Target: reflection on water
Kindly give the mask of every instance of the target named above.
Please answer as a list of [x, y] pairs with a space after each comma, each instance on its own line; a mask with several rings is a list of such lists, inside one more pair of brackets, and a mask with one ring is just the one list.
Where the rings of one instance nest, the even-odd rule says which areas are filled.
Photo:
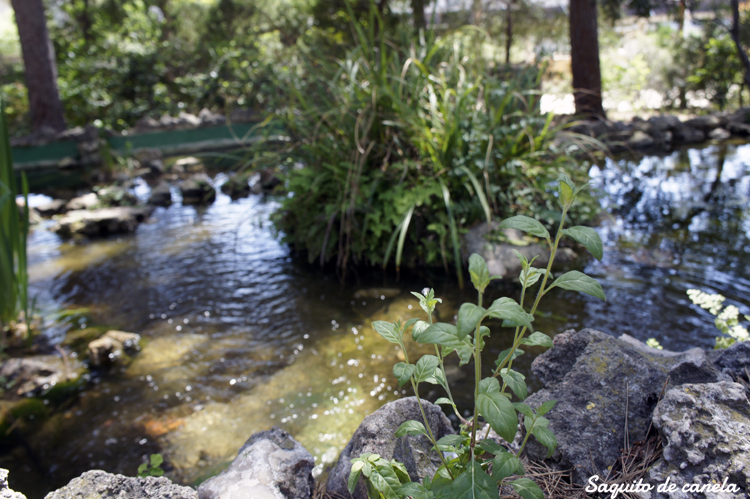
[[[415, 317], [422, 312], [409, 292], [431, 284], [445, 301], [438, 311], [440, 320], [452, 322], [458, 303], [476, 298], [473, 292], [458, 290], [454, 283], [428, 274], [401, 278], [359, 275], [361, 281], [340, 286], [335, 277], [301, 263], [274, 236], [268, 218], [277, 205], [258, 196], [233, 202], [221, 193], [213, 206], [198, 209], [177, 204], [155, 211], [152, 222], [141, 226], [135, 235], [87, 243], [65, 243], [41, 227], [30, 238], [32, 290], [44, 311], [67, 305], [89, 308], [93, 322], [141, 334], [145, 346], [130, 364], [110, 374], [94, 377], [90, 388], [51, 418], [28, 442], [29, 446], [1, 450], [0, 466], [11, 468], [11, 485], [33, 499], [92, 467], [133, 476], [148, 453], [163, 452], [169, 476], [183, 483], [195, 483], [221, 470], [251, 433], [276, 425], [288, 430], [316, 456], [317, 472], [334, 460], [365, 414], [408, 392], [398, 389], [390, 369], [404, 354], [372, 332], [371, 321]], [[711, 347], [715, 334], [712, 317], [690, 305], [684, 291], [691, 287], [722, 293], [745, 313], [750, 302], [748, 259], [750, 224], [748, 210], [750, 145], [677, 152], [664, 158], [648, 157], [641, 161], [610, 161], [592, 169], [593, 184], [602, 192], [604, 205], [613, 215], [598, 228], [607, 246], [602, 263], [581, 259], [577, 265], [601, 280], [609, 300], [605, 302], [557, 289], [542, 302], [536, 328], [553, 335], [570, 328], [593, 327], [612, 334], [630, 334], [642, 340], [655, 336], [666, 348], [681, 350], [697, 345]], [[456, 395], [473, 393], [473, 377], [452, 358], [446, 367]], [[494, 325], [483, 363], [489, 371], [499, 352], [510, 346], [510, 333]], [[396, 297], [354, 299], [354, 292], [361, 287], [401, 288]], [[531, 388], [539, 388], [528, 367], [540, 349], [530, 348], [514, 365], [527, 374]], [[489, 290], [490, 299], [518, 293], [515, 283], [502, 283]], [[61, 341], [67, 331], [59, 326], [48, 332], [53, 340]], [[422, 396], [434, 399], [444, 394], [426, 387]], [[413, 357], [430, 351], [411, 344]], [[467, 410], [471, 399], [458, 397], [461, 410]], [[141, 183], [138, 195], [147, 197], [148, 189]]]

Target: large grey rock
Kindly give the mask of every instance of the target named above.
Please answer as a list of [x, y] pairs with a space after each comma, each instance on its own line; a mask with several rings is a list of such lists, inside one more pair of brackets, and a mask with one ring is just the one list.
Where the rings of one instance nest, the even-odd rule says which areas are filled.
[[704, 141], [707, 135], [701, 130], [685, 125], [683, 125], [678, 127], [673, 130], [673, 137], [675, 142], [680, 143], [695, 143]]
[[199, 174], [182, 182], [179, 186], [183, 200], [183, 204], [209, 204], [216, 200], [216, 191], [209, 182], [208, 177], [204, 174]]
[[45, 499], [142, 499], [150, 498], [169, 499], [198, 499], [198, 494], [193, 488], [180, 486], [171, 482], [167, 477], [151, 477], [141, 478], [112, 474], [99, 470], [93, 470], [84, 473], [79, 477], [72, 480], [65, 487], [49, 493]]
[[231, 465], [219, 475], [208, 480], [199, 486], [198, 493], [200, 499], [242, 499], [246, 498], [263, 499], [307, 499], [311, 497], [315, 488], [312, 472], [314, 461], [312, 455], [286, 432], [274, 426], [272, 429], [254, 434], [242, 447]]
[[169, 206], [172, 202], [172, 197], [170, 187], [166, 182], [161, 182], [152, 188], [148, 201], [148, 204], [158, 206]]
[[[553, 464], [566, 469], [573, 468], [577, 480], [583, 484], [593, 473], [606, 476], [607, 470], [621, 454], [625, 435], [625, 407], [628, 407], [627, 425], [631, 442], [643, 440], [649, 427], [652, 413], [668, 375], [672, 383], [711, 382], [728, 379], [713, 367], [701, 350], [697, 349], [681, 353], [653, 349], [627, 335], [616, 338], [597, 331], [586, 329], [579, 332], [569, 331], [554, 337], [554, 347], [535, 359], [531, 368], [546, 387], [525, 400], [534, 409], [548, 400], [557, 400], [557, 404], [546, 416], [550, 421], [549, 427], [558, 439], [559, 446], [552, 458]], [[527, 447], [531, 459], [544, 459], [548, 451], [531, 438]]]
[[662, 115], [660, 116], [654, 116], [649, 118], [648, 122], [659, 131], [671, 131], [681, 126], [681, 121], [676, 116], [670, 115]]
[[654, 146], [655, 142], [654, 138], [649, 135], [643, 131], [637, 130], [628, 141], [628, 145], [633, 148], [638, 149], [645, 149]]
[[727, 124], [727, 119], [725, 116], [715, 115], [708, 115], [706, 116], [700, 116], [686, 121], [685, 125], [702, 131], [705, 133], [711, 132], [710, 131], [723, 126]]
[[137, 228], [138, 224], [144, 222], [150, 215], [153, 209], [152, 207], [118, 207], [95, 210], [77, 210], [68, 212], [58, 220], [51, 230], [64, 238], [78, 234], [92, 237], [133, 232]]
[[[375, 453], [388, 460], [396, 459], [406, 466], [412, 481], [419, 481], [426, 476], [432, 477], [441, 463], [439, 455], [431, 449], [432, 445], [426, 436], [411, 436], [395, 437], [395, 432], [403, 422], [411, 420], [423, 421], [416, 397], [409, 397], [388, 403], [364, 419], [341, 454], [336, 464], [330, 473], [327, 483], [327, 492], [335, 497], [348, 498], [352, 497], [347, 488], [347, 483], [351, 465], [350, 460], [366, 453]], [[427, 401], [422, 401], [429, 425], [436, 439], [454, 433], [450, 422], [439, 407]], [[354, 495], [354, 499], [367, 499], [365, 484], [360, 480]]]
[[19, 492], [16, 492], [11, 489], [8, 484], [8, 477], [9, 471], [5, 469], [0, 468], [0, 499], [27, 499], [24, 495]]
[[[706, 384], [687, 384], [668, 390], [653, 412], [653, 423], [662, 436], [664, 447], [662, 456], [649, 471], [648, 478], [653, 485], [664, 483], [667, 479], [678, 487], [673, 493], [652, 492], [652, 499], [684, 499], [698, 497], [730, 499], [747, 498], [750, 491], [750, 404], [741, 385], [729, 382]], [[738, 489], [735, 493], [727, 492], [720, 493], [716, 492], [700, 493], [695, 490], [682, 491], [684, 486], [723, 483], [727, 477], [727, 487], [733, 483]]]
[[718, 351], [718, 355], [714, 361], [714, 365], [723, 373], [731, 377], [735, 380], [740, 377], [747, 377], [750, 372], [750, 342], [737, 342], [726, 349]]
[[[519, 276], [522, 269], [521, 264], [513, 251], [517, 251], [530, 260], [535, 256], [539, 256], [533, 264], [538, 267], [544, 267], [548, 264], [550, 253], [546, 245], [539, 242], [529, 242], [523, 233], [514, 229], [498, 229], [499, 222], [493, 221], [489, 226], [485, 223], [478, 224], [469, 230], [464, 237], [464, 243], [462, 247], [464, 260], [468, 260], [469, 256], [474, 253], [481, 255], [486, 261], [491, 275], [499, 275], [504, 277], [513, 278]], [[555, 260], [556, 265], [569, 263], [577, 257], [576, 253], [569, 248], [559, 248]], [[497, 234], [500, 230], [508, 242], [492, 242], [487, 239], [487, 234]]]

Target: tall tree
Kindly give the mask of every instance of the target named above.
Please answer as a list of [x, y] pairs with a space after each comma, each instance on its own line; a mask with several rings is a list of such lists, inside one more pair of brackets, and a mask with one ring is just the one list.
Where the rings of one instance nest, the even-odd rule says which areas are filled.
[[739, 4], [738, 0], [731, 0], [731, 5], [733, 16], [733, 22], [731, 30], [730, 29], [731, 36], [735, 44], [740, 60], [745, 71], [743, 78], [743, 84], [746, 86], [750, 86], [750, 60], [741, 43], [740, 34], [740, 19]]
[[513, 40], [512, 8], [513, 6], [514, 0], [509, 0], [506, 4], [506, 49], [505, 60], [506, 64], [510, 64], [510, 53]]
[[570, 28], [571, 52], [571, 61], [576, 114], [593, 116], [606, 117], [602, 104], [602, 90], [598, 40], [597, 0], [570, 0], [569, 24]]
[[472, 24], [477, 25], [481, 24], [483, 12], [482, 0], [473, 0], [471, 19], [472, 19]]
[[42, 0], [12, 0], [23, 56], [30, 111], [31, 126], [34, 131], [39, 131], [45, 126], [61, 132], [66, 128], [62, 104], [60, 100], [57, 85], [57, 70], [54, 51], [47, 29], [45, 12]]
[[425, 0], [411, 0], [411, 5], [413, 13], [413, 23], [415, 31], [423, 30], [426, 28], [425, 9]]

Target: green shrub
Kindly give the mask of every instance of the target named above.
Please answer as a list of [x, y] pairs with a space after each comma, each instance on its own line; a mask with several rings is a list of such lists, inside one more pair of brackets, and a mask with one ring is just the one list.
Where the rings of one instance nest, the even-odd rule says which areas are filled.
[[[552, 116], [539, 113], [539, 81], [542, 72], [536, 67], [503, 73], [487, 66], [476, 50], [484, 36], [469, 27], [438, 37], [432, 32], [416, 41], [407, 33], [398, 44], [378, 32], [379, 16], [372, 8], [370, 22], [353, 24], [359, 43], [341, 60], [329, 61], [310, 56], [301, 63], [305, 70], [279, 85], [294, 96], [276, 115], [289, 133], [290, 141], [282, 152], [280, 163], [286, 167], [288, 193], [275, 220], [286, 241], [312, 261], [333, 261], [345, 271], [350, 263], [386, 265], [394, 256], [397, 269], [403, 264], [447, 265], [452, 259], [460, 278], [459, 232], [476, 222], [511, 213], [523, 213], [550, 223], [557, 219], [553, 211], [554, 195], [546, 186], [564, 171], [580, 180], [585, 177], [573, 156], [593, 144], [554, 125]], [[593, 202], [585, 202], [571, 215], [582, 220], [594, 214]]]
[[[439, 300], [430, 289], [416, 295], [428, 320], [409, 319], [406, 323], [373, 322], [374, 330], [391, 343], [398, 345], [406, 360], [395, 365], [393, 371], [400, 387], [410, 383], [419, 404], [424, 421], [407, 421], [394, 433], [397, 438], [406, 435], [423, 435], [431, 441], [442, 462], [434, 477], [425, 477], [422, 484], [411, 481], [402, 464], [369, 454], [353, 459], [348, 485], [352, 493], [363, 475], [371, 499], [430, 498], [456, 499], [470, 497], [497, 498], [499, 485], [509, 485], [525, 499], [543, 499], [543, 492], [533, 481], [525, 477], [521, 457], [531, 435], [548, 449], [548, 458], [557, 447], [557, 440], [548, 427], [549, 421], [544, 417], [556, 404], [551, 400], [534, 410], [523, 402], [528, 392], [524, 376], [512, 368], [514, 359], [523, 354], [522, 345], [552, 347], [552, 339], [543, 333], [533, 330], [534, 315], [542, 297], [555, 287], [582, 292], [606, 300], [601, 284], [579, 271], [570, 271], [559, 276], [548, 285], [556, 252], [563, 234], [582, 244], [598, 259], [602, 259], [603, 245], [595, 230], [582, 226], [565, 228], [568, 214], [580, 189], [563, 175], [559, 182], [559, 198], [562, 211], [556, 237], [552, 238], [545, 227], [533, 218], [514, 216], [502, 222], [501, 227], [521, 230], [548, 242], [551, 254], [546, 269], [535, 268], [518, 252], [523, 268], [520, 278], [522, 286], [520, 303], [503, 296], [484, 309], [483, 297], [485, 289], [493, 279], [483, 258], [475, 254], [468, 260], [471, 280], [478, 293], [477, 304], [465, 303], [459, 308], [456, 325], [432, 322], [432, 315]], [[420, 398], [419, 387], [422, 382], [438, 385], [445, 389], [448, 398], [439, 398], [436, 403], [450, 406], [462, 424], [459, 434], [435, 439], [424, 412]], [[444, 358], [455, 351], [462, 366], [474, 359], [475, 388], [473, 417], [468, 421], [461, 416], [453, 399], [444, 368]], [[481, 323], [494, 319], [515, 330], [512, 347], [500, 353], [492, 376], [482, 379], [481, 353], [485, 344], [483, 338], [491, 334], [491, 329]], [[413, 365], [408, 358], [403, 336], [410, 328], [414, 342], [435, 345], [435, 355], [424, 355]], [[525, 434], [518, 452], [513, 452], [488, 437], [491, 428], [506, 442], [513, 442], [517, 432], [519, 414], [523, 416]], [[526, 313], [525, 296], [541, 280], [532, 306]], [[484, 439], [479, 434], [479, 415], [488, 423]], [[511, 402], [514, 394], [518, 401]]]

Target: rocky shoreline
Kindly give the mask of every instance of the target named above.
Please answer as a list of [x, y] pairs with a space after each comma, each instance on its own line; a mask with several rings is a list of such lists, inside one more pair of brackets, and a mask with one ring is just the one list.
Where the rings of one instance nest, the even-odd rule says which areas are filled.
[[[654, 349], [627, 335], [617, 338], [589, 329], [562, 333], [554, 337], [554, 347], [534, 360], [532, 370], [545, 386], [526, 400], [533, 408], [552, 398], [559, 402], [547, 415], [560, 446], [546, 461], [546, 448], [529, 444], [527, 460], [543, 463], [552, 470], [571, 470], [572, 482], [582, 488], [594, 475], [603, 482], [616, 471], [624, 456], [653, 445], [641, 478], [655, 487], [668, 479], [678, 487], [674, 493], [640, 492], [644, 499], [680, 499], [690, 497], [741, 499], [750, 493], [750, 385], [747, 378], [750, 368], [750, 343], [738, 343], [725, 350], [706, 351], [696, 348], [681, 353]], [[288, 433], [275, 427], [251, 436], [228, 468], [195, 489], [174, 484], [167, 478], [132, 478], [96, 470], [84, 473], [66, 486], [47, 495], [45, 499], [110, 498], [233, 499], [237, 498], [304, 499], [321, 496], [311, 473], [315, 463], [311, 454]], [[325, 488], [330, 497], [351, 498], [346, 486], [351, 459], [366, 451], [403, 462], [414, 481], [434, 473], [439, 464], [425, 436], [393, 437], [397, 427], [406, 420], [422, 420], [414, 396], [391, 402], [365, 418], [329, 473]], [[429, 423], [438, 439], [455, 431], [439, 407], [424, 401]], [[722, 494], [682, 492], [723, 483], [734, 485], [737, 491]], [[14, 499], [25, 497], [9, 489], [4, 469], [0, 473], [0, 497]], [[367, 498], [361, 482], [352, 496], [356, 499]], [[519, 442], [506, 442], [491, 433], [500, 445], [516, 449]]]

